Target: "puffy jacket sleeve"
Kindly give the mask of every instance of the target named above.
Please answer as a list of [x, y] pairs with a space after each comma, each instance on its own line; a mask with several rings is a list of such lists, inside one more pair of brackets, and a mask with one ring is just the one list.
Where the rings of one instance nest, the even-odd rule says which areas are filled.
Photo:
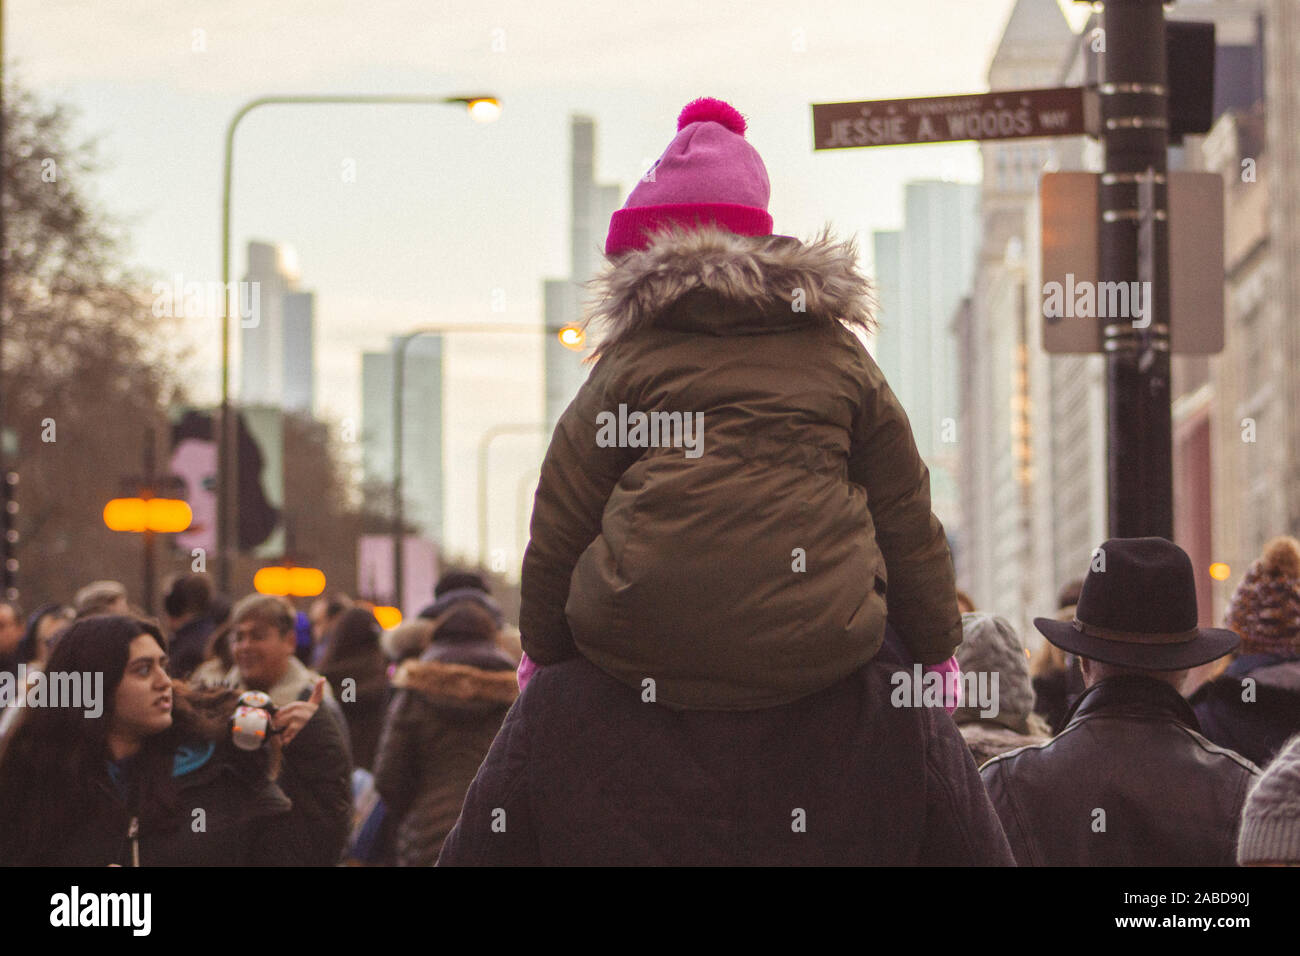
[[942, 524], [931, 510], [929, 471], [919, 454], [906, 413], [871, 357], [859, 347], [865, 367], [862, 401], [855, 424], [849, 464], [849, 478], [866, 490], [877, 542], [886, 564], [888, 617], [920, 664], [937, 664], [950, 658], [961, 641], [961, 621], [956, 599], [954, 567]]
[[538, 664], [552, 664], [577, 655], [565, 612], [572, 573], [580, 555], [599, 535], [604, 508], [620, 477], [636, 459], [638, 451], [598, 445], [599, 415], [607, 412], [617, 417], [619, 404], [632, 401], [620, 386], [614, 356], [601, 358], [557, 424], [545, 457], [534, 502], [529, 542], [524, 555], [521, 582], [520, 632], [523, 650]]

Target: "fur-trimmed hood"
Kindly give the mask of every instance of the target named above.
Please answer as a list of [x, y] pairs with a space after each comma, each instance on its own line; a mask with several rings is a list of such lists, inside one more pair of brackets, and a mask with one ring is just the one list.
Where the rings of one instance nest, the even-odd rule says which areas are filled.
[[419, 692], [436, 704], [462, 709], [491, 709], [513, 703], [519, 692], [516, 675], [513, 670], [489, 670], [462, 664], [422, 660], [408, 660], [401, 665], [394, 676], [393, 686]]
[[[610, 258], [605, 270], [586, 285], [593, 297], [585, 324], [601, 327], [604, 333], [597, 355], [631, 334], [653, 325], [673, 306], [691, 295], [738, 307], [752, 325], [748, 331], [837, 321], [871, 330], [875, 326], [872, 284], [858, 271], [856, 242], [833, 240], [827, 228], [808, 244], [787, 236], [742, 236], [714, 226], [691, 230], [678, 227], [661, 232], [647, 248]], [[719, 327], [739, 324], [734, 317], [719, 319]]]

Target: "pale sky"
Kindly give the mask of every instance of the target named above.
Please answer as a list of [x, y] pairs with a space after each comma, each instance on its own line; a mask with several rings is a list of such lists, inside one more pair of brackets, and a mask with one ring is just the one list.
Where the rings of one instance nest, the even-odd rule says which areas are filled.
[[[806, 237], [828, 221], [844, 236], [857, 234], [868, 268], [871, 231], [900, 227], [903, 183], [916, 178], [979, 179], [978, 153], [972, 144], [812, 152], [810, 103], [979, 92], [1013, 0], [845, 0], [838, 2], [683, 0], [612, 4], [502, 0], [9, 0], [4, 14], [8, 65], [24, 83], [78, 108], [77, 138], [99, 137], [104, 166], [89, 189], [125, 226], [132, 264], [150, 278], [208, 282], [220, 278], [220, 173], [225, 124], [244, 101], [273, 93], [494, 93], [504, 101], [501, 119], [483, 127], [447, 106], [274, 106], [254, 113], [238, 128], [233, 192], [234, 277], [242, 275], [249, 238], [289, 243], [297, 252], [304, 287], [316, 292], [318, 412], [360, 422], [360, 351], [384, 348], [390, 334], [427, 323], [541, 322], [541, 280], [568, 274], [569, 116], [578, 112], [596, 120], [598, 181], [620, 184], [623, 196], [674, 135], [677, 112], [695, 96], [716, 96], [738, 107], [769, 170], [776, 232]], [[450, 341], [446, 375], [446, 524], [451, 551], [475, 549], [475, 449], [482, 431], [494, 425], [541, 419], [540, 344], [523, 338], [473, 337]], [[492, 544], [507, 548], [515, 567], [516, 488], [544, 451], [541, 441], [524, 438], [494, 444]], [[186, 320], [198, 357], [189, 377], [201, 401], [216, 396], [219, 328], [214, 318]], [[505, 291], [506, 312], [491, 311], [492, 290]], [[1087, 5], [1062, 3], [1074, 22]], [[356, 182], [344, 182], [343, 163], [355, 164]]]

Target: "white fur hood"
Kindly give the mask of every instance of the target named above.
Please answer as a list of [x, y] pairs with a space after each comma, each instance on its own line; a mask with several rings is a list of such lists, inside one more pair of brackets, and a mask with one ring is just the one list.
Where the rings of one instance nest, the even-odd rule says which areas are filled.
[[874, 329], [874, 300], [871, 283], [858, 271], [855, 240], [837, 241], [825, 230], [808, 244], [786, 236], [742, 236], [714, 226], [696, 230], [675, 229], [660, 233], [649, 247], [611, 258], [605, 270], [587, 285], [593, 296], [586, 322], [603, 332], [602, 352], [629, 335], [653, 325], [673, 305], [690, 294], [712, 293], [714, 297], [760, 315], [793, 317], [796, 322], [838, 322]]

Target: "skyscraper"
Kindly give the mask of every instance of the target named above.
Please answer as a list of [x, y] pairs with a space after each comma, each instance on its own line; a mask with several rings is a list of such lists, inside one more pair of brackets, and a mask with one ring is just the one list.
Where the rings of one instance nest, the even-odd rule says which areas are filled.
[[310, 292], [291, 292], [283, 294], [283, 408], [287, 411], [313, 412], [314, 406], [314, 294]]
[[[403, 478], [404, 516], [424, 537], [440, 543], [443, 538], [443, 414], [444, 342], [440, 334], [413, 338], [405, 352], [403, 418]], [[362, 470], [367, 479], [391, 488], [393, 472], [393, 415], [394, 351], [391, 345], [388, 351], [362, 353]]]
[[978, 185], [923, 180], [905, 186], [903, 230], [896, 232], [875, 232], [873, 239], [880, 314], [875, 344], [876, 360], [908, 415], [920, 454], [930, 467], [933, 508], [951, 535], [957, 533], [961, 521], [955, 476], [957, 466], [956, 443], [959, 416], [956, 340], [949, 323], [970, 282], [978, 240]]
[[253, 241], [248, 244], [248, 269], [243, 282], [257, 285], [258, 307], [256, 324], [241, 324], [241, 372], [239, 400], [243, 405], [264, 405], [291, 411], [312, 411], [314, 400], [314, 295], [298, 289], [300, 277], [293, 249], [284, 245]]
[[[1078, 365], [1060, 383], [1072, 390], [1068, 396], [1053, 390], [1057, 368], [1041, 348], [1037, 220], [1037, 184], [1043, 168], [1079, 168], [1082, 142], [1075, 139], [1020, 139], [980, 143], [984, 174], [980, 190], [980, 236], [969, 304], [949, 313], [963, 346], [961, 379], [963, 392], [958, 444], [964, 544], [956, 556], [959, 583], [970, 592], [977, 606], [1005, 616], [1027, 641], [1032, 640], [1032, 616], [1050, 611], [1059, 577], [1082, 574], [1100, 520], [1104, 524], [1104, 501], [1094, 497], [1104, 486], [1104, 413], [1098, 418], [1090, 398], [1100, 399], [1099, 361], [1090, 356], [1053, 357]], [[1055, 0], [1017, 0], [987, 73], [990, 89], [1006, 90], [1065, 85], [1061, 66], [1078, 42]], [[1058, 446], [1076, 459], [1067, 474], [1056, 476], [1052, 451]], [[1053, 514], [1067, 514], [1070, 533], [1061, 541]]]
[[[595, 123], [589, 117], [575, 116], [571, 118], [571, 165], [570, 274], [567, 279], [551, 279], [544, 282], [545, 325], [550, 329], [581, 321], [583, 300], [581, 284], [595, 275], [603, 263], [604, 240], [611, 215], [619, 206], [620, 186], [596, 184], [594, 173], [595, 151]], [[557, 421], [585, 379], [589, 368], [580, 361], [580, 354], [564, 346], [554, 334], [547, 333], [544, 347], [545, 415], [546, 435], [550, 435]]]

